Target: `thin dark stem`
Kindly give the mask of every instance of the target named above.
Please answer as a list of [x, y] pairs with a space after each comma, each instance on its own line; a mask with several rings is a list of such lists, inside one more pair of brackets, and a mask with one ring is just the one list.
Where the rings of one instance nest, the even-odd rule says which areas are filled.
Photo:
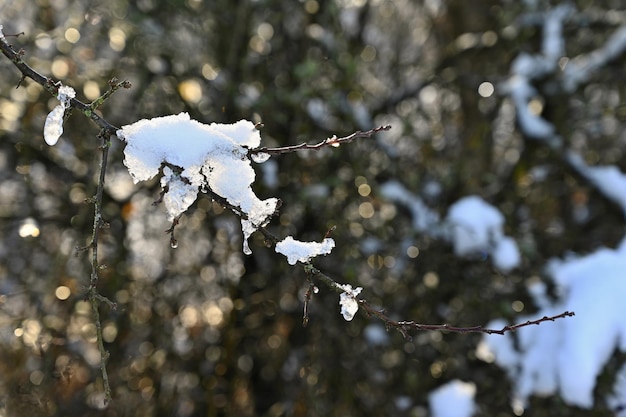
[[102, 330], [102, 326], [99, 314], [99, 305], [104, 299], [110, 307], [115, 308], [115, 304], [98, 293], [97, 286], [99, 278], [99, 271], [104, 267], [99, 263], [98, 256], [98, 246], [100, 231], [106, 224], [102, 216], [102, 204], [106, 171], [108, 160], [108, 154], [110, 146], [110, 136], [106, 131], [102, 131], [100, 135], [102, 141], [101, 148], [101, 158], [99, 179], [96, 194], [92, 199], [94, 207], [94, 218], [92, 234], [90, 246], [92, 251], [90, 284], [87, 292], [87, 296], [92, 308], [96, 329], [97, 344], [100, 354], [100, 368], [103, 381], [105, 399], [104, 397], [105, 406], [111, 401], [112, 395], [106, 367], [106, 363], [109, 355], [105, 348]]
[[297, 145], [282, 147], [276, 147], [272, 148], [266, 147], [257, 148], [249, 150], [249, 154], [269, 154], [273, 155], [290, 153], [305, 150], [318, 150], [328, 146], [337, 147], [343, 144], [349, 143], [357, 139], [364, 138], [368, 138], [378, 132], [390, 130], [392, 128], [390, 125], [380, 126], [370, 130], [362, 132], [363, 131], [357, 131], [347, 136], [340, 138], [335, 136], [326, 139], [316, 144], [312, 144], [302, 143]]
[[443, 331], [466, 334], [467, 333], [478, 333], [503, 335], [508, 332], [514, 331], [520, 328], [532, 325], [538, 325], [547, 321], [554, 321], [557, 319], [574, 316], [575, 312], [566, 311], [557, 315], [551, 316], [545, 316], [539, 319], [505, 326], [500, 329], [492, 329], [481, 326], [461, 327], [457, 327], [446, 324], [422, 324], [411, 321], [396, 321], [388, 317], [383, 310], [372, 308], [366, 300], [358, 300], [360, 306], [368, 315], [377, 317], [384, 322], [387, 327], [394, 328], [398, 330], [404, 337], [408, 337], [407, 330], [424, 331]]
[[[101, 130], [98, 137], [102, 142], [100, 148], [101, 152], [100, 171], [96, 194], [87, 201], [94, 204], [94, 216], [91, 240], [87, 246], [76, 249], [80, 252], [91, 249], [91, 272], [89, 284], [86, 295], [92, 309], [96, 330], [97, 345], [100, 353], [100, 368], [104, 386], [105, 404], [109, 403], [112, 396], [106, 365], [108, 354], [105, 348], [99, 311], [99, 307], [102, 302], [108, 304], [110, 308], [116, 308], [115, 303], [98, 293], [97, 286], [99, 278], [99, 271], [105, 267], [98, 262], [98, 242], [101, 229], [107, 225], [102, 216], [102, 204], [110, 141], [110, 137], [116, 135], [117, 128], [96, 113], [95, 109], [103, 103], [113, 92], [121, 87], [130, 89], [130, 83], [124, 81], [110, 80], [108, 91], [92, 103], [88, 105], [74, 98], [70, 100], [70, 107], [78, 110], [99, 126]], [[29, 78], [41, 85], [52, 95], [56, 96], [61, 84], [39, 73], [23, 61], [24, 50], [15, 51], [11, 45], [7, 43], [5, 38], [0, 38], [0, 50], [23, 73], [17, 85], [18, 89], [25, 78]]]
[[109, 82], [109, 88], [106, 92], [89, 104], [89, 108], [94, 111], [100, 106], [116, 91], [120, 88], [127, 88], [125, 89], [131, 88], [131, 83], [125, 80], [120, 82], [114, 76]]

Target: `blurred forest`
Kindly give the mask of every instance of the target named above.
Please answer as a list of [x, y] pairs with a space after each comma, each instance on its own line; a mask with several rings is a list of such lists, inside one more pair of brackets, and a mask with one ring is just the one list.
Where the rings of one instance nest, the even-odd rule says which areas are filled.
[[[279, 197], [284, 204], [268, 228], [277, 235], [319, 241], [334, 224], [335, 250], [314, 264], [339, 282], [364, 287], [362, 296], [395, 319], [460, 326], [485, 325], [495, 317], [514, 321], [537, 310], [526, 290], [529, 282], [550, 280], [543, 270], [548, 259], [616, 245], [624, 236], [624, 212], [564, 161], [563, 151], [526, 136], [516, 122], [514, 102], [498, 87], [511, 76], [511, 63], [521, 52], [540, 54], [544, 14], [560, 2], [540, 0], [136, 0], [58, 0], [0, 1], [0, 21], [6, 34], [25, 32], [8, 40], [35, 69], [76, 89], [78, 99], [88, 102], [101, 95], [111, 77], [132, 81], [133, 88], [116, 92], [100, 110], [105, 119], [117, 126], [182, 111], [203, 122], [231, 123], [244, 118], [261, 123], [264, 146], [295, 145], [391, 123], [393, 129], [339, 148], [277, 156], [258, 166], [255, 192], [262, 198]], [[30, 79], [16, 89], [21, 73], [3, 56], [0, 64], [0, 416], [429, 416], [428, 393], [454, 379], [476, 383], [477, 415], [511, 416], [511, 384], [502, 370], [475, 357], [480, 336], [435, 332], [414, 333], [411, 340], [360, 312], [351, 323], [340, 317], [337, 294], [322, 286], [311, 301], [308, 327], [302, 327], [303, 299], [308, 286], [302, 267], [291, 267], [256, 234], [251, 240], [252, 256], [243, 255], [239, 219], [204, 196], [182, 218], [177, 230], [178, 249], [171, 249], [163, 207], [152, 205], [159, 195], [159, 181], [134, 185], [123, 163], [123, 143], [114, 139], [107, 175], [104, 214], [111, 226], [102, 233], [100, 292], [118, 304], [115, 310], [100, 306], [114, 401], [104, 409], [94, 322], [84, 296], [90, 274], [88, 255], [74, 253], [90, 239], [94, 207], [83, 202], [95, 192], [98, 170], [98, 128], [78, 113], [68, 119], [58, 145], [47, 147], [42, 134], [46, 114], [59, 102]], [[533, 111], [552, 123], [568, 148], [579, 152], [589, 165], [615, 164], [625, 172], [626, 125], [625, 57], [620, 55], [569, 91], [558, 87], [559, 70], [534, 81]], [[458, 258], [449, 242], [416, 227], [408, 207], [384, 197], [381, 186], [395, 179], [444, 219], [449, 206], [463, 196], [480, 195], [506, 217], [505, 233], [517, 240], [522, 256], [521, 266], [504, 275], [484, 256]], [[562, 31], [568, 57], [598, 50], [626, 19], [622, 0], [576, 0]], [[525, 416], [605, 416], [611, 412], [599, 399], [593, 411], [569, 407], [557, 396], [532, 397]], [[623, 355], [616, 355], [597, 385], [598, 395], [609, 388]]]

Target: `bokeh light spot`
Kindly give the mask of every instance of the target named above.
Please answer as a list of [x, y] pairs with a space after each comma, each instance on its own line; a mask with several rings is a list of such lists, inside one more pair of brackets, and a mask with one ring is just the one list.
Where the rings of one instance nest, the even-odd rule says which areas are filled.
[[91, 100], [95, 100], [97, 98], [101, 95], [101, 91], [99, 85], [94, 81], [88, 81], [83, 85], [83, 93], [87, 99]]
[[409, 246], [406, 251], [408, 257], [409, 256], [411, 258], [416, 258], [418, 257], [420, 252], [418, 248], [414, 246]]
[[490, 97], [494, 94], [495, 89], [492, 83], [488, 82], [483, 82], [479, 85], [478, 90], [478, 92], [481, 97]]
[[36, 221], [31, 218], [26, 218], [20, 226], [18, 232], [19, 236], [23, 238], [32, 237], [38, 237], [40, 234], [40, 230]]
[[58, 287], [57, 287], [55, 291], [55, 296], [60, 300], [65, 300], [69, 298], [71, 294], [71, 291], [69, 287], [63, 285]]
[[73, 44], [77, 43], [80, 39], [81, 36], [79, 31], [75, 28], [68, 28], [65, 32], [64, 36], [67, 41]]
[[54, 76], [58, 78], [63, 78], [67, 77], [69, 71], [69, 67], [65, 59], [63, 58], [56, 58], [53, 62], [51, 68], [51, 70]]
[[126, 43], [126, 36], [125, 32], [121, 29], [116, 27], [114, 27], [109, 30], [109, 46], [115, 51], [119, 52], [125, 49]]
[[359, 205], [359, 210], [358, 208], [359, 215], [363, 218], [370, 218], [374, 216], [375, 210], [371, 202], [364, 202]]
[[428, 272], [424, 275], [423, 279], [423, 282], [425, 286], [432, 289], [437, 287], [439, 282], [439, 278], [437, 274], [433, 272]]
[[202, 88], [200, 84], [197, 80], [193, 79], [189, 79], [184, 81], [179, 84], [178, 89], [179, 93], [184, 100], [188, 102], [196, 104], [202, 99]]

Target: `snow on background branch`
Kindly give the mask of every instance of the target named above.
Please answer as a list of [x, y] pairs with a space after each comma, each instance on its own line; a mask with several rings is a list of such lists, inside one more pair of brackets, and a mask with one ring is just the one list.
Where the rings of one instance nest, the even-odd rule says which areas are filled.
[[[594, 408], [593, 393], [598, 376], [616, 349], [626, 353], [626, 329], [623, 296], [626, 292], [626, 239], [615, 249], [602, 249], [585, 256], [551, 260], [544, 269], [558, 284], [557, 300], [550, 299], [544, 284], [535, 282], [528, 289], [540, 311], [527, 319], [550, 315], [563, 309], [579, 313], [573, 319], [558, 322], [549, 330], [540, 326], [520, 329], [515, 335], [508, 334], [503, 339], [485, 335], [476, 353], [480, 359], [497, 364], [506, 370], [514, 385], [513, 409], [518, 416], [524, 411], [531, 395], [549, 396], [558, 392], [566, 403], [585, 408]], [[527, 138], [539, 140], [561, 153], [563, 160], [584, 177], [602, 194], [619, 205], [626, 215], [626, 176], [615, 166], [589, 167], [580, 155], [570, 149], [563, 149], [564, 143], [552, 123], [532, 111], [529, 102], [541, 94], [533, 83], [550, 76], [562, 90], [571, 92], [592, 77], [596, 71], [611, 61], [623, 55], [626, 50], [626, 24], [619, 27], [600, 48], [588, 54], [566, 58], [563, 25], [577, 13], [570, 4], [562, 4], [545, 13], [543, 17], [543, 38], [541, 54], [522, 53], [512, 62], [510, 78], [501, 87], [501, 92], [511, 97], [516, 109], [519, 128]], [[614, 391], [623, 393], [623, 383], [617, 380]], [[492, 210], [487, 209], [482, 216], [496, 220]], [[497, 320], [488, 325], [494, 328], [503, 325], [505, 321]], [[455, 244], [458, 253], [460, 243], [467, 241], [468, 236]], [[616, 404], [616, 396], [606, 400]], [[626, 397], [621, 396], [621, 404], [626, 403]], [[511, 246], [509, 260], [514, 258]]]

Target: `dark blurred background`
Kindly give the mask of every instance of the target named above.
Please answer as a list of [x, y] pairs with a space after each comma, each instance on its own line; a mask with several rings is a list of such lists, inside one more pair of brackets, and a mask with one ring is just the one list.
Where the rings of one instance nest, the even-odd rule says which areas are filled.
[[[516, 126], [513, 102], [498, 93], [498, 85], [510, 76], [511, 61], [521, 52], [538, 53], [542, 40], [542, 14], [559, 2], [499, 0], [266, 0], [0, 1], [0, 21], [6, 34], [25, 32], [8, 42], [25, 50], [25, 60], [37, 70], [73, 87], [82, 101], [89, 102], [102, 93], [112, 77], [132, 81], [132, 89], [118, 91], [100, 110], [116, 126], [183, 111], [200, 121], [230, 123], [244, 118], [261, 123], [264, 146], [285, 146], [390, 124], [393, 130], [342, 147], [275, 157], [257, 168], [255, 191], [261, 198], [280, 197], [284, 204], [269, 228], [277, 235], [319, 241], [334, 224], [335, 251], [314, 263], [339, 282], [364, 287], [362, 297], [385, 308], [393, 318], [461, 326], [484, 325], [496, 317], [510, 319], [537, 311], [525, 289], [529, 281], [542, 279], [545, 262], [552, 257], [614, 245], [623, 237], [624, 214], [567, 165], [558, 151], [524, 137]], [[475, 358], [478, 335], [418, 333], [410, 340], [361, 313], [348, 323], [340, 316], [337, 294], [322, 286], [311, 302], [309, 327], [302, 327], [303, 298], [308, 285], [302, 268], [291, 267], [256, 235], [251, 241], [253, 256], [242, 255], [239, 219], [202, 194], [177, 227], [178, 249], [170, 248], [164, 209], [151, 203], [159, 197], [158, 181], [134, 185], [123, 164], [123, 143], [114, 141], [108, 169], [104, 214], [110, 225], [101, 238], [101, 293], [117, 303], [117, 310], [101, 309], [114, 401], [104, 410], [93, 319], [83, 295], [90, 275], [88, 254], [75, 255], [75, 247], [89, 242], [94, 211], [84, 200], [94, 194], [99, 161], [97, 128], [81, 115], [71, 116], [56, 147], [46, 146], [42, 133], [45, 116], [59, 102], [29, 79], [16, 89], [21, 74], [4, 56], [0, 65], [0, 416], [427, 416], [429, 392], [451, 379], [476, 382], [478, 415], [510, 416], [510, 385], [503, 370]], [[623, 57], [605, 66], [572, 93], [553, 88], [550, 75], [537, 83], [539, 112], [554, 125], [567, 144], [593, 165], [617, 164], [624, 171], [626, 108]], [[458, 259], [449, 244], [427, 231], [415, 231], [410, 210], [383, 197], [379, 186], [394, 178], [444, 218], [449, 206], [464, 195], [478, 194], [506, 215], [506, 234], [516, 239], [522, 253], [522, 266], [503, 276], [486, 258]], [[569, 57], [598, 49], [624, 20], [623, 1], [571, 1], [578, 14], [563, 27]], [[557, 397], [532, 398], [527, 416], [606, 415], [607, 409], [592, 411], [569, 408]]]

